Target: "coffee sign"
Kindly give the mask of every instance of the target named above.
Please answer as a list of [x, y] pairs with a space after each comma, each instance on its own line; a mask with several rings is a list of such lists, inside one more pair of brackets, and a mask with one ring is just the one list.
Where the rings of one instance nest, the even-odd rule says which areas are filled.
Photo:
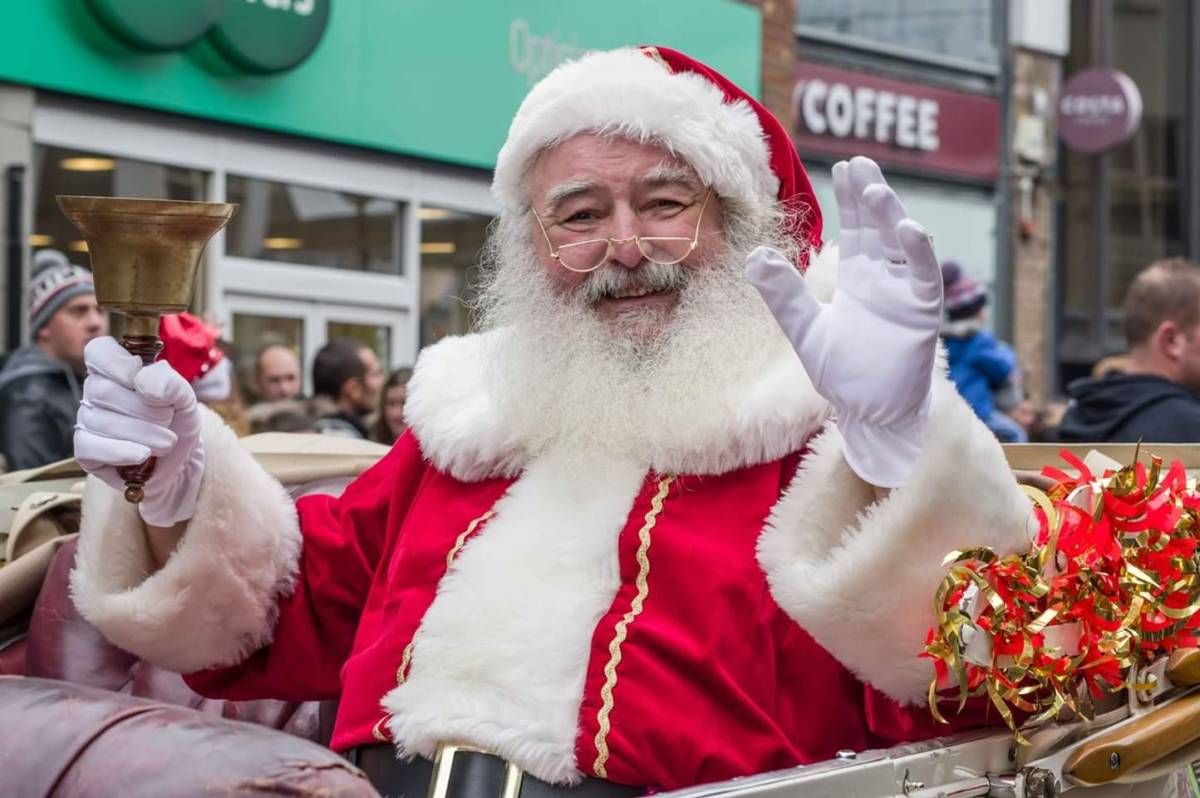
[[807, 130], [819, 135], [827, 134], [840, 138], [869, 139], [903, 148], [936, 151], [939, 146], [938, 127], [939, 105], [936, 100], [860, 85], [854, 86], [841, 82], [830, 84], [819, 78], [814, 78], [801, 86], [799, 101], [800, 119]]
[[792, 124], [793, 138], [802, 156], [808, 151], [839, 157], [866, 155], [886, 164], [918, 167], [924, 171], [940, 172], [969, 178], [992, 179], [999, 173], [1000, 103], [993, 97], [891, 79], [823, 64], [800, 61], [793, 93]]
[[1059, 135], [1068, 146], [1080, 152], [1092, 154], [1104, 152], [1126, 141], [1134, 135], [1141, 121], [1142, 101], [1138, 87], [1128, 75], [1112, 69], [1088, 69], [1074, 74], [1063, 86], [1058, 105], [1058, 123]]
[[102, 25], [117, 37], [135, 48], [155, 52], [181, 50], [206, 36], [218, 52], [241, 70], [257, 73], [274, 73], [288, 70], [302, 62], [316, 48], [327, 26], [331, 0], [86, 0]]

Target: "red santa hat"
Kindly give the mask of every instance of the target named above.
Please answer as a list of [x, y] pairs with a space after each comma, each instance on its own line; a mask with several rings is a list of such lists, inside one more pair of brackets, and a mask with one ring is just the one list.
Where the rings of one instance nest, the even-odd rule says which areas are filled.
[[194, 315], [185, 312], [160, 317], [159, 336], [164, 346], [160, 359], [165, 360], [190, 383], [194, 383], [214, 369], [224, 359], [224, 353], [217, 345], [218, 331]]
[[822, 226], [820, 209], [799, 156], [784, 126], [763, 106], [718, 72], [678, 51], [663, 47], [641, 47], [589, 53], [554, 70], [531, 90], [519, 108], [497, 160], [491, 191], [507, 212], [522, 212], [530, 207], [524, 184], [528, 167], [539, 152], [578, 133], [594, 132], [659, 143], [690, 165], [720, 197], [740, 203], [753, 212], [779, 201], [788, 214], [788, 229], [805, 251], [820, 247]]

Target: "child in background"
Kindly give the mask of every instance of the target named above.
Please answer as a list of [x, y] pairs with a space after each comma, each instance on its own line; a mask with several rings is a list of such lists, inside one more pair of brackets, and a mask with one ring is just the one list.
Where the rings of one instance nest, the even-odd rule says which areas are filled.
[[996, 394], [1016, 396], [1020, 391], [1020, 374], [1013, 349], [997, 339], [986, 328], [986, 291], [982, 285], [965, 273], [959, 264], [947, 261], [942, 267], [945, 307], [948, 319], [943, 326], [942, 335], [948, 353], [950, 376], [962, 396], [1002, 443], [1024, 443], [1029, 439], [1026, 430], [997, 407]]

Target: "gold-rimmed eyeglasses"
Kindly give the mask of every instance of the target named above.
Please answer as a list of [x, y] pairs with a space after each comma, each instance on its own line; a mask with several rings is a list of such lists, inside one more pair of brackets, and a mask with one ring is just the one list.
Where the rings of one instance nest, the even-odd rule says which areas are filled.
[[544, 235], [551, 257], [567, 270], [578, 273], [591, 273], [610, 259], [614, 245], [634, 242], [643, 257], [652, 262], [662, 265], [673, 265], [687, 258], [698, 246], [700, 228], [706, 207], [712, 193], [709, 188], [701, 206], [692, 238], [663, 236], [635, 236], [619, 239], [610, 237], [573, 242], [556, 247], [551, 241], [543, 221], [536, 210], [532, 211]]

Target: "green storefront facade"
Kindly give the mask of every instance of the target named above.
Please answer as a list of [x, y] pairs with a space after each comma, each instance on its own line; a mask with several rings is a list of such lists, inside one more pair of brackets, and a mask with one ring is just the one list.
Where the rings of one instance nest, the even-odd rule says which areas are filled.
[[85, 263], [82, 244], [53, 212], [53, 193], [102, 193], [240, 202], [243, 208], [228, 231], [211, 246], [196, 304], [221, 322], [241, 352], [275, 339], [297, 347], [306, 360], [332, 334], [369, 339], [392, 366], [410, 363], [420, 345], [462, 328], [466, 321], [458, 302], [492, 208], [486, 185], [510, 118], [529, 87], [557, 63], [586, 50], [645, 43], [678, 47], [712, 64], [756, 94], [759, 86], [761, 19], [757, 8], [734, 0], [612, 0], [603, 4], [556, 0], [481, 2], [449, 0], [38, 0], [0, 10], [0, 157], [4, 171], [5, 252], [3, 317], [7, 347], [20, 338], [21, 291], [31, 250], [50, 245]]

